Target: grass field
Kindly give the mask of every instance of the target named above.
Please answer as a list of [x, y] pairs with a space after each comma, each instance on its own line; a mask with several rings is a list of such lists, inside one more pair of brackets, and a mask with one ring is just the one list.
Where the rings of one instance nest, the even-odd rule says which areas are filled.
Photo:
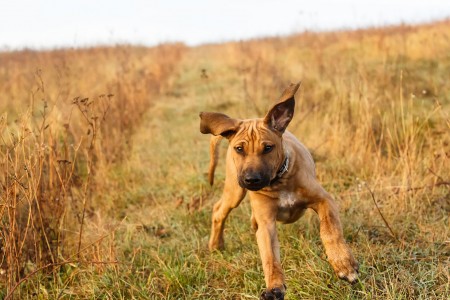
[[257, 299], [264, 288], [264, 279], [255, 238], [250, 226], [250, 205], [246, 200], [229, 216], [225, 233], [226, 251], [211, 254], [207, 250], [212, 205], [220, 197], [224, 175], [224, 156], [219, 163], [214, 187], [210, 187], [205, 176], [207, 170], [209, 137], [200, 134], [198, 111], [218, 111], [240, 118], [263, 116], [289, 82], [302, 81], [294, 118], [289, 128], [311, 151], [315, 159], [319, 180], [338, 202], [345, 236], [360, 264], [361, 281], [353, 286], [339, 280], [327, 262], [318, 233], [318, 221], [314, 212], [308, 212], [296, 224], [278, 226], [282, 257], [288, 287], [286, 299], [448, 299], [450, 294], [450, 21], [427, 24], [345, 32], [305, 33], [288, 37], [189, 47], [173, 44], [150, 48], [126, 46], [40, 52], [28, 51], [0, 53], [0, 133], [1, 233], [0, 298], [19, 299]]

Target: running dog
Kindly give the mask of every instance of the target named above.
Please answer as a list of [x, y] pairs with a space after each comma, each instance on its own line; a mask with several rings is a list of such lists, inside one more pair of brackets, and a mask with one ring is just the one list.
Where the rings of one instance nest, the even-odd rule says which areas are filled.
[[225, 220], [232, 209], [237, 207], [248, 192], [252, 211], [251, 223], [256, 232], [257, 242], [263, 266], [266, 288], [259, 299], [283, 299], [286, 291], [285, 279], [281, 264], [279, 244], [276, 228], [276, 222], [291, 223], [299, 219], [307, 208], [313, 209], [318, 215], [320, 222], [320, 235], [329, 261], [339, 278], [344, 279], [352, 283], [356, 282], [358, 277], [358, 265], [344, 239], [336, 203], [316, 179], [314, 160], [305, 146], [297, 140], [295, 136], [286, 130], [294, 114], [295, 95], [301, 83], [289, 85], [283, 93], [279, 101], [269, 111], [264, 118], [242, 120], [231, 118], [225, 114], [214, 112], [200, 112], [200, 131], [204, 134], [212, 134], [210, 150], [209, 182], [213, 184], [215, 168], [218, 160], [218, 145], [223, 136], [230, 141], [226, 156], [226, 175], [223, 193], [219, 201], [214, 205], [212, 217], [212, 226], [209, 246], [210, 250], [222, 249], [224, 245], [223, 233]]

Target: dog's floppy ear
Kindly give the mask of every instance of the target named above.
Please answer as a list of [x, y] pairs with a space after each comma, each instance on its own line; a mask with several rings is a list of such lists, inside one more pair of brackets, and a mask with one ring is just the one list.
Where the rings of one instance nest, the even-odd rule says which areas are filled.
[[281, 96], [279, 102], [271, 108], [265, 117], [264, 122], [271, 128], [281, 133], [282, 135], [293, 117], [295, 104], [295, 100], [294, 96], [297, 90], [299, 89], [301, 82], [295, 84], [291, 83], [285, 90]]
[[236, 132], [240, 125], [241, 121], [231, 118], [225, 114], [212, 112], [201, 112], [199, 115], [201, 119], [200, 126], [200, 133], [206, 134], [221, 135], [228, 138]]

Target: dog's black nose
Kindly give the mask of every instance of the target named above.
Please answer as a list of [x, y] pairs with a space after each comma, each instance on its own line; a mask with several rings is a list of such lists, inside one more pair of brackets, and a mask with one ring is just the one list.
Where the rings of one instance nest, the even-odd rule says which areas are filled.
[[244, 177], [244, 181], [246, 184], [253, 185], [261, 183], [262, 179], [260, 175], [256, 174], [249, 174]]
[[247, 171], [247, 172], [242, 174], [239, 178], [239, 185], [243, 188], [253, 191], [257, 191], [263, 188], [268, 185], [270, 181], [269, 177], [265, 176], [264, 177], [264, 173]]

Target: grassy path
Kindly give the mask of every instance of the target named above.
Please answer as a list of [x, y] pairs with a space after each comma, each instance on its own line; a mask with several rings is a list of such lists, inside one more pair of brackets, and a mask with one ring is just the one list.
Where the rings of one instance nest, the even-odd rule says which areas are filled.
[[[209, 253], [206, 248], [210, 225], [210, 213], [212, 204], [217, 198], [221, 189], [221, 183], [212, 190], [206, 183], [204, 176], [208, 162], [208, 149], [209, 137], [201, 135], [198, 129], [198, 112], [203, 109], [210, 96], [200, 77], [200, 73], [196, 70], [176, 79], [172, 91], [162, 99], [158, 99], [153, 107], [147, 112], [141, 127], [135, 133], [132, 139], [133, 148], [129, 159], [109, 180], [119, 180], [122, 189], [121, 196], [127, 199], [112, 199], [111, 209], [117, 217], [126, 216], [117, 233], [120, 236], [114, 246], [121, 261], [132, 261], [132, 267], [120, 267], [127, 271], [116, 274], [107, 271], [104, 276], [112, 276], [111, 281], [124, 283], [113, 296], [159, 299], [238, 299], [245, 298], [256, 299], [263, 283], [256, 244], [250, 229], [248, 205], [244, 205], [235, 212], [229, 221], [230, 236], [226, 253]], [[181, 65], [180, 69], [185, 69], [190, 67]]]

